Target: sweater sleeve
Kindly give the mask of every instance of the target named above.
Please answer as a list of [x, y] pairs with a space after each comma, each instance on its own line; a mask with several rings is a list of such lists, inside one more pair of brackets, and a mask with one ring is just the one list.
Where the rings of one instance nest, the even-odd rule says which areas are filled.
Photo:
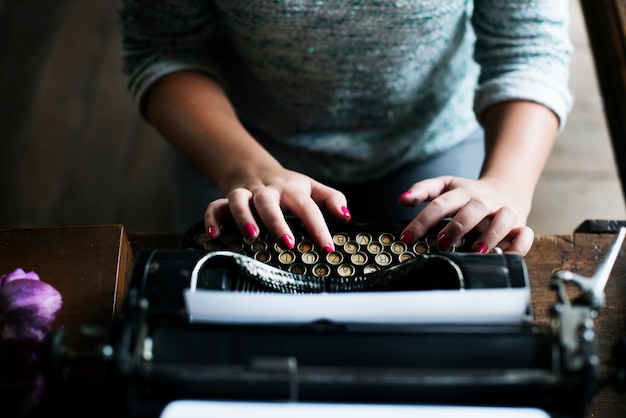
[[118, 22], [122, 39], [122, 54], [123, 72], [127, 77], [127, 89], [139, 112], [143, 114], [143, 99], [150, 86], [164, 75], [181, 70], [193, 70], [205, 72], [219, 79], [219, 52], [220, 46], [217, 16], [211, 2], [188, 0], [123, 0], [119, 9]]
[[476, 36], [475, 60], [482, 66], [475, 98], [474, 109], [479, 120], [485, 109], [495, 103], [510, 100], [528, 100], [542, 104], [552, 110], [559, 119], [559, 132], [563, 129], [573, 101], [568, 85], [570, 58], [573, 49], [569, 35], [569, 7], [568, 0], [528, 0], [520, 1], [498, 0], [475, 0], [472, 20]]

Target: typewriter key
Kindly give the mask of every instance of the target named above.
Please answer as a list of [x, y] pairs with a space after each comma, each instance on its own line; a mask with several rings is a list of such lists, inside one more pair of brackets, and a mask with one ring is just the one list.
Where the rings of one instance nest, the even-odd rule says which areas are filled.
[[313, 244], [310, 240], [306, 239], [301, 241], [297, 244], [297, 248], [300, 253], [306, 253], [311, 251], [315, 248]]
[[299, 263], [294, 263], [288, 267], [288, 271], [295, 274], [305, 275], [307, 271], [306, 267], [303, 264]]
[[205, 232], [201, 232], [195, 235], [195, 242], [199, 245], [204, 247], [207, 242], [211, 242]]
[[344, 263], [337, 267], [337, 271], [338, 275], [342, 277], [346, 277], [353, 276], [355, 273], [355, 268], [354, 266], [350, 264]]
[[423, 242], [419, 241], [421, 242], [416, 242], [413, 246], [413, 252], [416, 254], [426, 254], [430, 252], [430, 246], [425, 242]]
[[392, 263], [392, 258], [390, 254], [386, 252], [381, 252], [375, 256], [375, 260], [378, 265], [381, 266], [387, 266]]
[[204, 244], [204, 249], [208, 251], [216, 250], [220, 249], [220, 245], [219, 241], [213, 240], [209, 240], [211, 241], [206, 241]]
[[409, 260], [415, 258], [414, 254], [408, 251], [400, 254], [399, 255], [399, 260], [401, 263]]
[[296, 254], [291, 251], [283, 251], [278, 254], [278, 260], [281, 264], [286, 265], [292, 264], [296, 259]]
[[367, 255], [363, 252], [359, 251], [351, 255], [350, 260], [354, 265], [360, 266], [366, 264], [366, 263], [368, 259]]
[[230, 242], [226, 245], [226, 249], [233, 252], [241, 252], [243, 249], [243, 242], [237, 239]]
[[403, 242], [399, 241], [394, 241], [390, 247], [391, 252], [395, 254], [400, 254], [404, 253], [407, 249], [407, 245]]
[[349, 254], [353, 254], [359, 251], [360, 247], [358, 243], [354, 240], [348, 240], [344, 245], [344, 251]]
[[349, 236], [345, 233], [341, 232], [340, 233], [336, 233], [333, 237], [333, 241], [335, 245], [342, 246], [349, 240]]
[[374, 273], [375, 272], [380, 271], [380, 267], [376, 265], [372, 264], [367, 264], [369, 265], [364, 266], [363, 271], [364, 274]]
[[302, 254], [301, 258], [303, 263], [310, 265], [312, 265], [319, 261], [319, 254], [313, 251], [310, 251], [303, 254]]
[[249, 244], [250, 248], [254, 253], [267, 250], [268, 244], [267, 246], [267, 242], [263, 241], [256, 239], [258, 240], [256, 240]]
[[316, 277], [325, 277], [329, 275], [331, 270], [329, 266], [325, 264], [319, 264], [315, 265], [312, 270], [313, 275]]
[[355, 240], [358, 244], [362, 246], [366, 246], [372, 241], [372, 237], [369, 233], [363, 232], [362, 233], [358, 233], [355, 238]]
[[379, 236], [379, 242], [385, 246], [389, 246], [390, 245], [395, 241], [395, 237], [390, 233], [384, 233]]
[[268, 263], [270, 262], [272, 258], [270, 252], [269, 252], [265, 250], [264, 251], [260, 251], [254, 254], [254, 259], [261, 262]]
[[232, 242], [237, 240], [237, 236], [231, 232], [227, 231], [222, 231], [222, 233], [219, 238], [220, 241], [227, 246], [232, 243]]
[[325, 259], [329, 264], [334, 265], [338, 265], [343, 262], [343, 255], [341, 252], [337, 251], [333, 251], [333, 252], [328, 253], [325, 258]]
[[380, 253], [383, 249], [383, 245], [380, 242], [376, 241], [372, 241], [367, 247], [367, 251], [371, 254], [376, 254]]

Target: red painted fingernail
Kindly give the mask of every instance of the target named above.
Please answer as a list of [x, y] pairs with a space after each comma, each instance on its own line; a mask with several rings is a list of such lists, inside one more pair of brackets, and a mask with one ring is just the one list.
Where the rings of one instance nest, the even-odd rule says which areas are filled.
[[488, 247], [484, 242], [477, 242], [473, 247], [473, 252], [477, 252], [483, 254], [487, 253]]
[[401, 235], [400, 236], [399, 240], [407, 245], [412, 243], [413, 239], [413, 235], [411, 232], [407, 231], [403, 231]]
[[249, 223], [248, 223], [244, 225], [243, 230], [243, 234], [246, 239], [250, 239], [254, 237], [256, 235], [257, 231], [256, 227], [253, 225]]
[[437, 239], [436, 242], [437, 246], [441, 249], [445, 249], [449, 248], [452, 242], [450, 238], [450, 237], [445, 234], [441, 234]]
[[206, 230], [206, 233], [209, 238], [214, 238], [216, 234], [216, 229], [212, 226], [208, 226]]
[[410, 196], [411, 195], [411, 191], [407, 191], [403, 193], [400, 197], [401, 198], [406, 198]]
[[278, 243], [279, 245], [282, 249], [287, 250], [291, 250], [294, 246], [294, 242], [292, 237], [287, 234], [284, 235], [279, 238]]
[[341, 210], [345, 217], [349, 219], [351, 218], [351, 214], [347, 207], [343, 206], [342, 205]]
[[322, 253], [325, 255], [330, 253], [334, 251], [334, 249], [331, 245], [327, 245], [322, 248]]

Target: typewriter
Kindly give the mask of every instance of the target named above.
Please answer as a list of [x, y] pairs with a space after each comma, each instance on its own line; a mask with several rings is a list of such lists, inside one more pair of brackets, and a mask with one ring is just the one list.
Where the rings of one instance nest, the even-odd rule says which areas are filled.
[[[295, 220], [289, 220], [297, 240], [293, 251], [281, 251], [265, 233], [253, 241], [244, 240], [234, 227], [225, 228], [219, 241], [207, 241], [201, 222], [186, 231], [177, 250], [150, 250], [137, 253], [128, 288], [122, 316], [118, 319], [106, 355], [120, 408], [129, 417], [164, 417], [169, 408], [181, 401], [203, 401], [289, 405], [342, 405], [399, 408], [443, 406], [529, 409], [553, 417], [582, 417], [598, 383], [598, 365], [589, 331], [603, 302], [603, 289], [626, 234], [622, 227], [596, 274], [588, 279], [563, 270], [551, 278], [556, 295], [551, 326], [547, 330], [536, 325], [531, 308], [527, 270], [522, 256], [494, 251], [488, 254], [470, 253], [474, 232], [444, 251], [432, 244], [443, 223], [410, 248], [397, 239], [402, 226], [349, 223], [329, 223], [337, 251], [323, 256], [307, 238], [304, 228]], [[564, 287], [569, 283], [580, 287], [582, 296], [570, 302]]]

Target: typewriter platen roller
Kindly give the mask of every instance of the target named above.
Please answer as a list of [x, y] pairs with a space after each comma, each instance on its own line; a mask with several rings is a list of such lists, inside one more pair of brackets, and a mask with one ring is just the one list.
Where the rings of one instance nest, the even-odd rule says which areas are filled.
[[[192, 320], [185, 294], [231, 295], [263, 294], [297, 298], [323, 298], [332, 295], [417, 295], [458, 295], [467, 296], [494, 291], [529, 293], [524, 258], [511, 254], [494, 253], [479, 255], [460, 250], [418, 254], [395, 265], [352, 276], [340, 274], [339, 269], [320, 276], [295, 273], [284, 267], [270, 265], [241, 252], [192, 248], [184, 236], [180, 250], [139, 252], [135, 261], [123, 311], [110, 345], [110, 370], [124, 411], [130, 416], [157, 416], [169, 402], [182, 399], [403, 404], [429, 404], [537, 407], [556, 417], [582, 417], [599, 380], [593, 342], [583, 331], [591, 326], [602, 303], [603, 287], [625, 235], [621, 229], [603, 266], [591, 280], [582, 281], [565, 271], [553, 276], [557, 296], [552, 327], [544, 330], [535, 324], [530, 311], [521, 312], [517, 320], [479, 322], [449, 321], [337, 321], [329, 320], [264, 323], [251, 318], [241, 321]], [[571, 282], [583, 287], [583, 298], [572, 304], [561, 287]], [[372, 237], [381, 232], [368, 230]]]

